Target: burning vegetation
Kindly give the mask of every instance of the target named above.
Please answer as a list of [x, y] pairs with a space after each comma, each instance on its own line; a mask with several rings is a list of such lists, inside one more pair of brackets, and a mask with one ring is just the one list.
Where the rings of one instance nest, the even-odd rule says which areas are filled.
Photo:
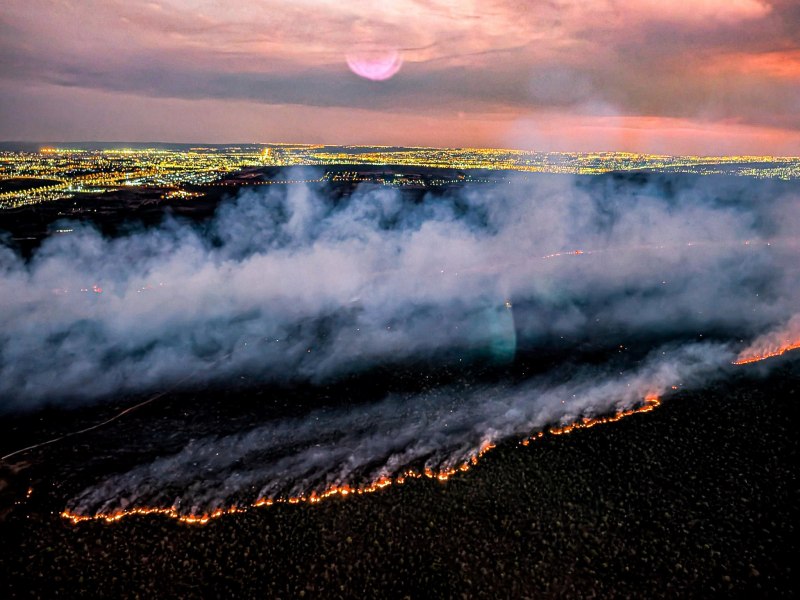
[[[433, 479], [443, 482], [460, 473], [466, 472], [478, 464], [482, 457], [497, 446], [493, 442], [487, 441], [474, 451], [468, 460], [456, 466], [434, 469], [427, 467], [421, 470], [409, 469], [394, 477], [384, 476], [363, 485], [353, 485], [346, 483], [331, 486], [319, 491], [314, 491], [301, 495], [270, 498], [260, 498], [247, 506], [231, 506], [200, 514], [185, 514], [173, 507], [139, 507], [123, 509], [108, 513], [82, 514], [66, 509], [60, 515], [74, 524], [86, 521], [97, 520], [113, 523], [132, 515], [162, 515], [191, 525], [203, 525], [214, 519], [227, 515], [243, 513], [253, 508], [267, 507], [276, 504], [314, 504], [336, 496], [343, 497], [373, 493], [390, 486], [400, 486], [410, 479]], [[655, 394], [647, 395], [642, 404], [636, 407], [620, 411], [613, 415], [582, 419], [561, 427], [550, 427], [520, 441], [520, 445], [527, 446], [533, 441], [544, 437], [548, 433], [555, 436], [565, 435], [579, 429], [587, 429], [598, 425], [616, 422], [635, 414], [649, 412], [661, 405], [661, 398]]]

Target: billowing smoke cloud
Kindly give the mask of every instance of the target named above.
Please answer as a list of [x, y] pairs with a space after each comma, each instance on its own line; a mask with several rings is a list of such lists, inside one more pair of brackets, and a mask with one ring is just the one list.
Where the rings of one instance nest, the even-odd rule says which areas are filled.
[[563, 336], [587, 338], [608, 332], [664, 332], [674, 330], [704, 334], [720, 329], [747, 336], [790, 319], [798, 296], [796, 249], [800, 202], [795, 194], [751, 202], [746, 184], [687, 186], [666, 196], [660, 186], [621, 186], [610, 180], [597, 184], [554, 178], [487, 189], [476, 187], [449, 197], [414, 202], [389, 189], [366, 190], [338, 203], [317, 190], [300, 186], [264, 194], [248, 192], [221, 208], [213, 223], [203, 228], [170, 220], [158, 228], [108, 240], [86, 225], [69, 234], [49, 238], [28, 264], [7, 248], [0, 250], [0, 393], [4, 409], [34, 407], [47, 400], [97, 398], [113, 393], [160, 389], [192, 374], [192, 383], [220, 381], [237, 374], [264, 381], [280, 378], [321, 379], [387, 362], [490, 347], [505, 353]]
[[[493, 186], [476, 186], [417, 202], [389, 188], [365, 188], [336, 201], [323, 189], [300, 185], [243, 194], [222, 206], [210, 224], [198, 225], [169, 220], [160, 226], [109, 240], [87, 226], [70, 225], [71, 234], [50, 237], [27, 263], [8, 247], [0, 249], [0, 399], [2, 411], [34, 409], [46, 402], [93, 402], [113, 394], [159, 391], [183, 384], [198, 386], [244, 379], [250, 382], [325, 381], [383, 366], [423, 360], [429, 364], [509, 363], [522, 353], [586, 343], [608, 348], [635, 338], [660, 349], [643, 362], [621, 370], [580, 368], [568, 376], [545, 375], [501, 385], [476, 382], [468, 389], [446, 387], [411, 396], [391, 395], [383, 401], [291, 421], [275, 421], [234, 436], [195, 441], [178, 454], [114, 478], [81, 498], [77, 505], [95, 511], [108, 501], [174, 502], [207, 508], [248, 492], [270, 495], [398, 470], [413, 462], [446, 466], [464, 459], [481, 444], [557, 421], [632, 405], [646, 394], [713, 374], [736, 357], [732, 347], [694, 339], [736, 343], [791, 322], [799, 299], [800, 197], [794, 187], [726, 178], [579, 179], [546, 176]], [[204, 464], [202, 475], [187, 465]]]

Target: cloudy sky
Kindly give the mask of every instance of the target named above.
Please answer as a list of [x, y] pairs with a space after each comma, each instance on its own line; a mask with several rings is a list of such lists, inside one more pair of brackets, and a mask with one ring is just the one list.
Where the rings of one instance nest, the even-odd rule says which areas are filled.
[[627, 150], [679, 154], [800, 154], [800, 2], [789, 0], [396, 0], [384, 2], [328, 0], [154, 0], [3, 0], [0, 16], [0, 139], [49, 141], [92, 140], [215, 142], [299, 142], [511, 147], [542, 150]]

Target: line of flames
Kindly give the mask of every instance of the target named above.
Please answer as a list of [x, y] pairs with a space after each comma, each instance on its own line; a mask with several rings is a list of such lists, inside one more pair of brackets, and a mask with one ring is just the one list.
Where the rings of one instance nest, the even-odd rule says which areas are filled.
[[[427, 467], [421, 472], [409, 470], [395, 477], [384, 476], [370, 483], [359, 486], [351, 486], [347, 484], [332, 486], [319, 493], [313, 491], [307, 495], [272, 498], [260, 498], [248, 506], [240, 507], [219, 508], [211, 512], [200, 515], [185, 515], [178, 512], [175, 508], [147, 507], [119, 510], [112, 513], [97, 513], [93, 515], [82, 515], [66, 510], [60, 515], [75, 524], [85, 521], [96, 520], [115, 522], [127, 516], [159, 514], [190, 524], [207, 524], [210, 520], [226, 515], [246, 512], [250, 509], [284, 503], [293, 504], [307, 503], [314, 504], [335, 496], [372, 493], [392, 485], [401, 485], [408, 479], [418, 479], [425, 478], [445, 481], [460, 472], [465, 472], [477, 465], [480, 458], [496, 446], [492, 442], [486, 442], [473, 454], [469, 460], [456, 467], [451, 467], [435, 471]], [[565, 426], [548, 428], [547, 432], [553, 435], [565, 435], [579, 429], [587, 429], [598, 425], [616, 422], [635, 414], [653, 411], [662, 403], [658, 395], [652, 394], [645, 397], [644, 402], [641, 406], [621, 411], [611, 416], [581, 419]], [[733, 365], [745, 365], [780, 356], [790, 351], [800, 349], [800, 341], [791, 342], [787, 341], [783, 346], [760, 350], [758, 354], [741, 353]], [[593, 251], [573, 250], [543, 256], [544, 259], [573, 255], [593, 254]], [[545, 436], [545, 431], [540, 431], [520, 441], [520, 445], [527, 446], [532, 442]], [[751, 241], [747, 240], [744, 245], [751, 245]], [[765, 242], [768, 247], [771, 242]]]
[[743, 352], [733, 363], [735, 365], [744, 365], [762, 361], [771, 358], [777, 357], [791, 351], [800, 349], [800, 341], [791, 341], [787, 340], [783, 345], [762, 349], [756, 352], [747, 353], [747, 351]]
[[[456, 467], [451, 467], [435, 471], [426, 467], [422, 472], [409, 470], [395, 477], [384, 476], [370, 483], [359, 486], [353, 486], [346, 484], [330, 487], [321, 492], [312, 492], [306, 495], [272, 498], [260, 498], [248, 506], [223, 508], [199, 515], [183, 515], [174, 508], [146, 507], [120, 510], [113, 513], [99, 513], [92, 515], [82, 515], [66, 510], [60, 515], [75, 524], [85, 521], [94, 520], [114, 522], [128, 516], [157, 514], [166, 516], [188, 524], [207, 524], [210, 520], [226, 515], [246, 512], [250, 509], [277, 504], [315, 504], [330, 497], [372, 493], [392, 485], [402, 485], [407, 479], [436, 479], [444, 482], [460, 472], [466, 472], [476, 465], [484, 455], [495, 447], [494, 443], [486, 442], [473, 454], [469, 460]], [[649, 412], [660, 406], [661, 402], [659, 395], [651, 394], [644, 399], [644, 403], [640, 406], [618, 412], [614, 415], [582, 419], [561, 427], [551, 427], [546, 430], [550, 435], [564, 435], [580, 429], [587, 429], [598, 425], [616, 422], [635, 414]], [[744, 365], [762, 361], [779, 356], [791, 351], [800, 349], [800, 342], [787, 342], [784, 346], [763, 350], [760, 354], [740, 355], [733, 365]], [[532, 442], [545, 436], [545, 431], [540, 431], [520, 441], [520, 445], [527, 446]]]
[[[394, 477], [384, 476], [370, 483], [358, 486], [346, 484], [332, 486], [321, 492], [313, 491], [306, 495], [272, 498], [260, 498], [248, 506], [222, 508], [200, 515], [184, 515], [173, 507], [145, 507], [125, 509], [109, 513], [98, 513], [91, 515], [81, 515], [65, 509], [60, 516], [75, 524], [86, 521], [103, 521], [111, 523], [132, 515], [161, 515], [175, 519], [182, 523], [203, 525], [214, 519], [227, 515], [247, 512], [251, 509], [279, 504], [315, 504], [332, 497], [373, 493], [393, 485], [401, 485], [411, 479], [434, 479], [444, 482], [457, 474], [468, 471], [477, 464], [482, 457], [496, 446], [490, 442], [485, 442], [469, 459], [457, 466], [438, 470], [426, 468], [421, 471], [408, 470]], [[601, 424], [612, 423], [635, 414], [649, 412], [658, 407], [662, 403], [658, 395], [652, 394], [647, 396], [641, 406], [621, 411], [611, 416], [584, 418], [571, 424], [559, 427], [551, 427], [545, 430], [552, 435], [564, 435], [579, 429], [587, 429]], [[546, 431], [540, 431], [520, 441], [520, 445], [527, 446], [533, 441], [544, 437]]]

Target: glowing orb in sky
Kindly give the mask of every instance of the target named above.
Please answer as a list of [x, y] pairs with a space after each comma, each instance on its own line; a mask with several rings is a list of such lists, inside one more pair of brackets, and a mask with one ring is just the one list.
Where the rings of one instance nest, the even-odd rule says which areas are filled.
[[389, 49], [375, 50], [356, 52], [347, 54], [346, 59], [349, 68], [356, 74], [364, 78], [374, 81], [381, 81], [389, 79], [399, 71], [403, 62], [401, 55], [397, 50]]

